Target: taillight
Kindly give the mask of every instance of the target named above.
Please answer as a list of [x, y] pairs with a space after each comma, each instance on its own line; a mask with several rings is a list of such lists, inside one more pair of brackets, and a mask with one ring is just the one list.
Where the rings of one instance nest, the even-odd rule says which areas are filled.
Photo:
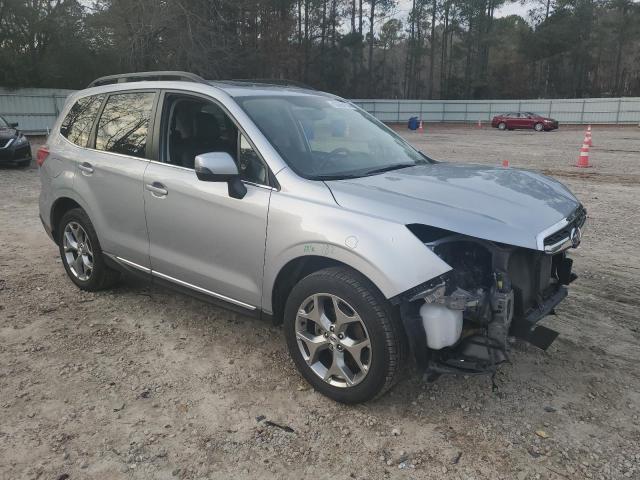
[[45, 161], [49, 154], [49, 147], [46, 145], [42, 145], [37, 151], [36, 162], [39, 167], [41, 167]]

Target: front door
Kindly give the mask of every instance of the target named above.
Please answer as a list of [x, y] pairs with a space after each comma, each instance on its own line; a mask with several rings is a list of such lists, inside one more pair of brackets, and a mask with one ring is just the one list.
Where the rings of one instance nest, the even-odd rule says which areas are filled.
[[527, 117], [524, 113], [516, 113], [515, 123], [515, 127], [519, 129], [525, 128], [529, 128], [529, 121]]
[[[260, 308], [268, 207], [272, 189], [268, 184], [266, 170], [260, 158], [232, 120], [218, 104], [195, 96], [166, 93], [163, 102], [160, 138], [160, 157], [163, 163], [151, 162], [144, 175], [145, 210], [150, 242], [150, 258], [153, 275], [250, 309]], [[227, 183], [199, 181], [193, 168], [195, 155], [215, 151], [223, 151], [231, 154], [241, 167], [248, 193], [241, 199], [229, 197]]]

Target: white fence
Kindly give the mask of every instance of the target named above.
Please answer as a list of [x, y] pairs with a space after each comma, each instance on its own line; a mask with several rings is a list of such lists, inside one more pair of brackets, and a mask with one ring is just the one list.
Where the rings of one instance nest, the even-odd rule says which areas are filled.
[[353, 102], [382, 121], [387, 123], [400, 122], [407, 122], [410, 117], [417, 117], [426, 122], [463, 122], [473, 123], [490, 121], [496, 114], [508, 112], [532, 112], [553, 118], [562, 123], [581, 124], [640, 124], [640, 97], [623, 98], [557, 99], [518, 100], [353, 100]]
[[[527, 100], [383, 100], [379, 99], [365, 100], [353, 100], [353, 102], [383, 121], [388, 123], [407, 122], [410, 117], [416, 116], [427, 122], [459, 122], [475, 123], [479, 120], [487, 122], [496, 114], [506, 112], [533, 112], [552, 117], [562, 123], [623, 124], [640, 124], [640, 97], [620, 98], [565, 99]], [[41, 89], [8, 90], [0, 88], [0, 115], [10, 122], [18, 122], [22, 130], [29, 133], [46, 133], [53, 124], [64, 104], [66, 98], [73, 90]]]
[[0, 116], [4, 117], [8, 122], [18, 122], [20, 129], [28, 133], [46, 133], [51, 127], [64, 105], [66, 98], [74, 90], [46, 89], [31, 89], [9, 90], [0, 88]]

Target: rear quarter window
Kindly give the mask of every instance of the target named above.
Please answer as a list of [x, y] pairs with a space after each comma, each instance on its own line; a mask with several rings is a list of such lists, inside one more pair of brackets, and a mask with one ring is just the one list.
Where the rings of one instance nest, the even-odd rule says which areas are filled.
[[65, 117], [61, 125], [60, 134], [73, 143], [82, 147], [86, 147], [91, 133], [95, 118], [106, 95], [97, 95], [79, 99], [71, 108]]
[[128, 92], [130, 93], [114, 94], [110, 95], [105, 105], [97, 126], [95, 149], [137, 157], [144, 158], [146, 153], [146, 147], [150, 116], [155, 96], [155, 92]]

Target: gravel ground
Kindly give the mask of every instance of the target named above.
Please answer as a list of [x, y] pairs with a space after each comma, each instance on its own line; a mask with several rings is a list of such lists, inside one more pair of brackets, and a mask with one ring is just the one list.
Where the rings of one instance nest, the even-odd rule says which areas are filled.
[[487, 377], [444, 377], [432, 384], [408, 367], [405, 378], [381, 400], [353, 407], [336, 404], [311, 390], [289, 361], [281, 329], [210, 306], [186, 296], [128, 280], [114, 290], [94, 294], [81, 292], [66, 278], [56, 248], [44, 233], [37, 215], [38, 170], [0, 168], [0, 479], [221, 479], [234, 478], [401, 479], [611, 479], [640, 478], [640, 334], [637, 313], [640, 302], [640, 129], [594, 127], [591, 170], [574, 169], [583, 130], [569, 127], [552, 133], [510, 132], [465, 127], [428, 125], [426, 134], [402, 133], [434, 158], [497, 164], [507, 158], [513, 166], [539, 169], [567, 183], [587, 207], [590, 216], [582, 247], [574, 255], [578, 278], [569, 297], [545, 323], [562, 334], [546, 353], [520, 342], [511, 344], [511, 363], [500, 370], [495, 390]]

